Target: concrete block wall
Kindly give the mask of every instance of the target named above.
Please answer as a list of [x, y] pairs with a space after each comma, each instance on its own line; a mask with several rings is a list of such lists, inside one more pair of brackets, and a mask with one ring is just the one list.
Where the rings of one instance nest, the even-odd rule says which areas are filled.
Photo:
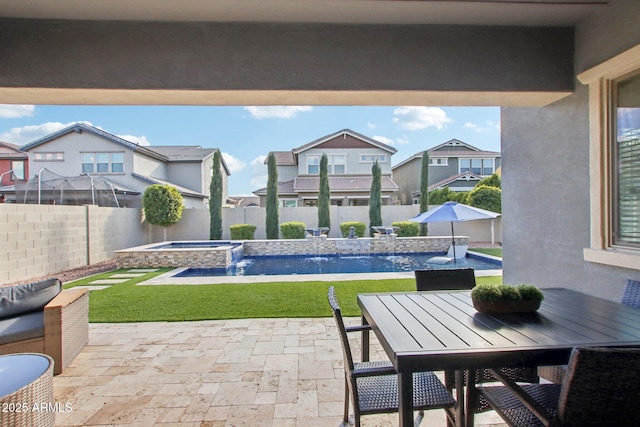
[[10, 205], [4, 203], [0, 208], [0, 283], [42, 276], [87, 264], [87, 256], [86, 250], [87, 244], [86, 208], [76, 206]]

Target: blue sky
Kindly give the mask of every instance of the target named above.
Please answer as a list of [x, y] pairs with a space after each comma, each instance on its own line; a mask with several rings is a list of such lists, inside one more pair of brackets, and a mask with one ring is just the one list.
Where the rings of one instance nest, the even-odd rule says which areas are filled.
[[399, 151], [391, 158], [394, 165], [423, 150], [455, 138], [484, 150], [500, 151], [500, 112], [498, 107], [434, 107], [288, 106], [253, 107], [249, 106], [63, 106], [35, 105], [0, 105], [0, 141], [23, 145], [59, 130], [75, 122], [82, 121], [121, 137], [145, 145], [199, 145], [203, 147], [220, 149], [231, 172], [229, 187], [229, 195], [250, 195], [253, 191], [266, 185], [266, 168], [262, 162], [269, 151], [289, 150], [346, 128], [393, 146]]

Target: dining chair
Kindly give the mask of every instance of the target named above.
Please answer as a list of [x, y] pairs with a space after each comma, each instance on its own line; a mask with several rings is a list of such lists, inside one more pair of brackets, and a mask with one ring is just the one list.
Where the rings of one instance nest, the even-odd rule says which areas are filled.
[[548, 425], [585, 427], [594, 426], [640, 426], [640, 414], [637, 404], [640, 393], [640, 383], [634, 373], [640, 372], [640, 349], [626, 348], [575, 348], [571, 354], [566, 374], [561, 384], [552, 383], [524, 385], [520, 386], [507, 380], [505, 386], [479, 387], [479, 391], [510, 427], [539, 426]]
[[[328, 298], [339, 333], [344, 357], [345, 387], [344, 415], [343, 419], [345, 427], [349, 422], [349, 396], [353, 405], [355, 427], [360, 427], [360, 419], [362, 415], [398, 412], [398, 379], [394, 366], [388, 361], [360, 362], [354, 362], [348, 336], [349, 332], [360, 332], [371, 328], [367, 325], [357, 326], [345, 326], [333, 285], [328, 289]], [[413, 374], [414, 391], [413, 396], [413, 405], [415, 410], [444, 409], [449, 419], [453, 420], [455, 416], [453, 408], [456, 404], [455, 399], [433, 372], [420, 372]]]
[[[456, 290], [464, 290], [473, 289], [476, 284], [474, 268], [457, 268], [455, 269], [435, 269], [415, 270], [416, 285], [417, 291]], [[532, 383], [539, 383], [539, 378], [536, 367], [524, 366], [523, 367], [505, 368], [501, 368], [501, 371], [514, 381]], [[483, 369], [473, 371], [475, 383], [479, 383], [496, 382], [497, 380], [489, 370]], [[476, 414], [490, 409], [489, 404], [480, 395], [470, 397], [476, 401], [472, 406]], [[445, 384], [449, 390], [453, 390], [455, 383], [455, 373], [451, 371], [445, 371]], [[466, 385], [468, 379], [469, 371], [463, 371], [463, 377], [464, 385]]]
[[[622, 298], [621, 303], [636, 308], [640, 308], [640, 281], [629, 279], [627, 279]], [[550, 366], [540, 366], [538, 369], [538, 375], [548, 381], [555, 383], [560, 383], [562, 382], [567, 370], [567, 365], [554, 365]]]

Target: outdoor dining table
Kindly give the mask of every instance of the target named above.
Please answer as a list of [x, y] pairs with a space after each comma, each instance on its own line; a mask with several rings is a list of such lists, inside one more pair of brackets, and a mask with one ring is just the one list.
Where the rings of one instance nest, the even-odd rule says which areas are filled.
[[[568, 289], [551, 288], [543, 289], [544, 299], [539, 310], [534, 313], [506, 314], [491, 315], [478, 312], [473, 306], [469, 291], [447, 291], [358, 294], [358, 304], [362, 313], [362, 321], [371, 327], [398, 373], [399, 393], [399, 427], [413, 426], [412, 390], [412, 373], [418, 371], [455, 371], [458, 402], [456, 421], [457, 426], [473, 425], [474, 412], [468, 407], [476, 389], [473, 381], [468, 381], [465, 394], [461, 373], [475, 369], [566, 364], [573, 347], [640, 347], [640, 310], [618, 303]], [[366, 330], [362, 338], [362, 359], [369, 360], [369, 336]]]

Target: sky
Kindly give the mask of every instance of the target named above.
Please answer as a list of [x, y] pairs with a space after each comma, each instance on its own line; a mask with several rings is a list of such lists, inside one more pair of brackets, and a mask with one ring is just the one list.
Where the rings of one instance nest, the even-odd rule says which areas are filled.
[[125, 139], [144, 145], [158, 146], [175, 145], [196, 145], [206, 148], [219, 148], [231, 173], [228, 184], [230, 196], [251, 196], [253, 191], [266, 186], [267, 174], [264, 158], [271, 151], [287, 151], [344, 129], [349, 129], [394, 147], [397, 151], [392, 158], [392, 166], [418, 153], [454, 138], [483, 150], [500, 152], [500, 111], [498, 107], [338, 106], [84, 106], [36, 105], [0, 105], [0, 140], [21, 146], [64, 128], [76, 122], [84, 122]]

